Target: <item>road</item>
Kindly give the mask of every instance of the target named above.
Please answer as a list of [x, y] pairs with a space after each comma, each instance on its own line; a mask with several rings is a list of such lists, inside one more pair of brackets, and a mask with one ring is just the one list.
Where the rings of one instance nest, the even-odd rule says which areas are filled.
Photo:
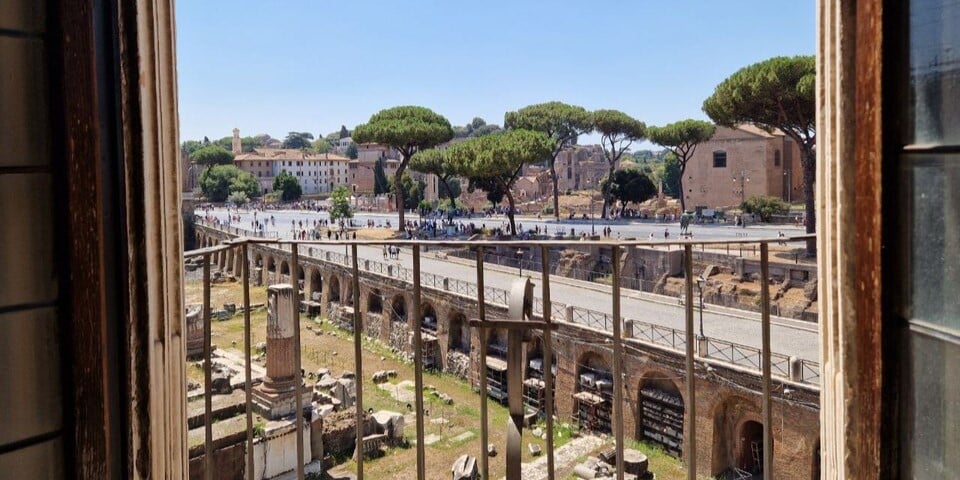
[[[709, 337], [757, 348], [761, 346], [759, 313], [718, 307], [708, 304], [703, 312], [704, 334]], [[621, 312], [624, 317], [679, 330], [685, 330], [685, 311], [675, 298], [623, 289], [621, 297]], [[771, 328], [771, 348], [773, 352], [819, 362], [819, 337], [816, 324], [787, 318], [773, 317]], [[609, 286], [551, 275], [551, 297], [555, 301], [608, 314], [612, 312], [612, 294]], [[470, 260], [437, 258], [431, 251], [421, 256], [421, 271], [476, 284], [475, 265]], [[768, 238], [777, 236], [778, 231], [784, 231], [787, 235], [802, 233], [796, 228], [783, 229], [756, 227], [740, 228], [724, 225], [698, 225], [693, 227], [697, 239], [742, 238], [745, 233], [751, 238]], [[273, 216], [276, 230], [281, 237], [290, 238], [290, 228], [278, 228], [301, 220], [312, 225], [313, 220], [327, 218], [325, 213], [294, 211], [269, 211], [258, 214], [258, 219]], [[664, 228], [679, 231], [678, 224], [625, 223], [609, 223], [616, 233], [643, 238], [651, 232], [662, 234]], [[486, 286], [509, 290], [511, 283], [520, 273], [515, 269], [488, 264], [484, 271]], [[375, 247], [358, 247], [359, 258], [383, 262], [382, 249]], [[412, 256], [409, 250], [403, 250], [399, 259], [390, 262], [412, 269]], [[368, 219], [383, 221], [391, 217], [381, 214], [361, 214], [355, 219], [364, 225]], [[233, 225], [248, 228], [253, 215], [241, 212], [241, 222]], [[346, 253], [344, 248], [332, 246], [313, 246], [315, 250], [327, 250], [341, 254]], [[534, 219], [523, 219], [521, 223], [537, 224], [555, 228], [559, 225], [553, 222], [538, 222]], [[564, 221], [559, 224], [563, 228], [583, 228], [583, 224]], [[227, 218], [227, 212], [220, 210], [209, 213], [224, 222]], [[524, 271], [524, 275], [538, 283], [539, 273]], [[499, 219], [472, 219], [465, 222], [495, 221]], [[695, 313], [699, 324], [699, 308]], [[534, 295], [540, 296], [538, 289]]]
[[[679, 233], [679, 222], [664, 223], [660, 222], [632, 220], [563, 220], [559, 222], [545, 219], [538, 220], [532, 216], [516, 216], [517, 227], [529, 230], [537, 226], [542, 231], [551, 233], [563, 232], [568, 234], [572, 228], [576, 233], [599, 234], [605, 226], [612, 228], [612, 236], [631, 237], [645, 240], [652, 233], [655, 239], [663, 239], [665, 230], [674, 241]], [[775, 238], [781, 231], [788, 236], [804, 234], [803, 227], [788, 225], [779, 225], [774, 227], [754, 225], [744, 228], [726, 224], [693, 224], [690, 228], [696, 239], [710, 240], [744, 238]], [[284, 238], [291, 238], [292, 222], [304, 221], [304, 228], [316, 221], [329, 219], [328, 213], [303, 210], [268, 210], [257, 214], [257, 220], [261, 221], [268, 220], [266, 231]], [[397, 227], [397, 214], [360, 212], [355, 214], [354, 223], [364, 226], [369, 219], [377, 226], [383, 226], [389, 221], [392, 226]], [[499, 215], [491, 217], [477, 216], [471, 218], [455, 218], [456, 223], [467, 224], [473, 223], [475, 226], [491, 228], [503, 227], [507, 225], [506, 215]], [[223, 209], [215, 209], [208, 212], [197, 210], [196, 215], [218, 218], [223, 223], [231, 216]], [[234, 222], [233, 226], [249, 229], [254, 218], [252, 212], [241, 210], [239, 214], [241, 218], [240, 223]], [[419, 220], [419, 216], [407, 214], [406, 220]], [[272, 216], [273, 222], [269, 222]]]

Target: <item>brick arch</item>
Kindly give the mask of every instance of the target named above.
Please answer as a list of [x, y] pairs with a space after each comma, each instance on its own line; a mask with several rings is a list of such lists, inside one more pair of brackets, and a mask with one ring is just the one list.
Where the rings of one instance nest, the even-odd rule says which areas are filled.
[[280, 275], [290, 275], [290, 269], [288, 261], [286, 259], [282, 259], [280, 262], [279, 267], [279, 271]]
[[253, 257], [253, 264], [255, 268], [263, 268], [264, 264], [264, 257], [262, 253], [258, 251], [255, 251]]
[[367, 293], [366, 310], [367, 312], [377, 314], [382, 314], [383, 310], [382, 292], [377, 288], [373, 288]]
[[436, 335], [438, 330], [439, 320], [436, 309], [431, 302], [426, 300], [421, 303], [421, 313], [420, 317], [421, 327], [424, 332]]
[[354, 301], [353, 282], [348, 279], [345, 279], [341, 286], [342, 291], [341, 300], [341, 304], [348, 306], [354, 306]]
[[468, 354], [470, 353], [471, 340], [470, 329], [468, 325], [466, 316], [458, 310], [452, 310], [448, 313], [447, 328], [447, 346], [448, 350], [453, 350]]
[[506, 359], [507, 339], [507, 332], [503, 329], [492, 329], [488, 331], [487, 346], [487, 352], [488, 356], [504, 359]]
[[739, 395], [729, 395], [721, 398], [712, 409], [711, 414], [714, 423], [710, 470], [711, 475], [717, 475], [734, 467], [739, 467], [738, 462], [742, 456], [742, 448], [739, 437], [742, 428], [746, 422], [757, 422], [762, 424], [761, 410], [758, 404], [754, 401]]
[[266, 272], [270, 273], [274, 273], [276, 270], [276, 263], [275, 258], [271, 255], [264, 255], [264, 259], [265, 263], [264, 268]]
[[306, 284], [306, 295], [308, 299], [313, 300], [315, 293], [322, 294], [323, 288], [323, 281], [320, 268], [310, 268], [308, 281]]
[[612, 407], [613, 397], [612, 393], [613, 379], [611, 363], [603, 354], [593, 350], [585, 350], [577, 359], [575, 380], [576, 384], [574, 399], [574, 413], [580, 427], [590, 431], [608, 433], [612, 431]]
[[407, 302], [405, 297], [402, 293], [398, 293], [391, 298], [390, 305], [390, 317], [391, 323], [402, 323], [406, 324], [409, 320], [409, 316], [407, 306]]
[[635, 438], [661, 446], [665, 452], [678, 458], [682, 458], [684, 438], [685, 408], [682, 386], [676, 376], [658, 368], [651, 368], [643, 373], [638, 382]]
[[341, 288], [340, 281], [337, 275], [329, 275], [328, 284], [329, 291], [328, 294], [328, 301], [332, 303], [341, 303]]
[[[524, 378], [530, 377], [531, 373], [531, 368], [530, 361], [539, 359], [542, 363], [544, 356], [544, 350], [542, 337], [535, 337], [528, 345], [526, 354], [527, 360], [527, 364], [524, 366], [525, 370]], [[554, 339], [553, 350], [551, 360], [552, 369], [554, 372], [554, 378], [556, 375], [556, 371], [558, 370], [557, 343], [556, 339]]]

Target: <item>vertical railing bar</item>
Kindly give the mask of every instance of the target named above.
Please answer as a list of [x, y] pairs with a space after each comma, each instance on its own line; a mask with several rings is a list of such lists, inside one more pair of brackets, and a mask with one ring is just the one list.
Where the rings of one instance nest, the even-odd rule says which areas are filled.
[[683, 450], [686, 454], [687, 470], [687, 480], [696, 480], [696, 415], [694, 351], [695, 344], [694, 331], [694, 314], [692, 298], [693, 298], [693, 265], [692, 245], [688, 244], [684, 247], [685, 299], [684, 305], [686, 316], [685, 328], [686, 338], [686, 389], [684, 418], [689, 420], [689, 430], [685, 436]]
[[247, 480], [254, 480], [254, 474], [253, 429], [252, 388], [251, 321], [250, 317], [249, 262], [248, 250], [249, 244], [245, 242], [241, 247], [242, 257], [241, 273], [243, 288], [244, 330], [245, 382], [244, 386], [245, 398], [245, 410], [247, 434], [246, 476]]
[[300, 303], [299, 278], [299, 266], [298, 243], [291, 243], [291, 266], [290, 271], [291, 277], [294, 324], [294, 346], [296, 388], [295, 400], [296, 416], [296, 428], [297, 464], [296, 468], [297, 480], [304, 480], [304, 457], [303, 448], [304, 444], [303, 431], [304, 422], [303, 415], [302, 395], [303, 379], [302, 371], [300, 321], [299, 308]]
[[[555, 471], [553, 405], [553, 380], [552, 369], [553, 357], [552, 334], [551, 328], [543, 330], [543, 359], [542, 363], [544, 374], [546, 428], [547, 472], [547, 480], [555, 480]], [[542, 318], [547, 323], [552, 323], [552, 311], [549, 279], [550, 275], [549, 254], [549, 246], [541, 245], [542, 306]]]
[[477, 281], [478, 319], [481, 325], [478, 331], [480, 340], [480, 413], [481, 435], [481, 448], [480, 463], [481, 467], [480, 476], [485, 480], [489, 478], [489, 460], [487, 452], [488, 442], [488, 415], [487, 392], [487, 377], [488, 373], [487, 362], [487, 329], [482, 326], [486, 319], [484, 275], [484, 247], [478, 245], [476, 259]]
[[424, 410], [423, 405], [423, 383], [422, 372], [423, 368], [422, 349], [422, 334], [421, 330], [422, 318], [420, 295], [421, 295], [420, 248], [419, 244], [414, 244], [412, 248], [413, 260], [413, 297], [412, 308], [413, 312], [415, 380], [415, 397], [417, 421], [416, 425], [417, 447], [416, 455], [417, 461], [417, 480], [425, 480]]
[[204, 474], [206, 480], [213, 480], [213, 463], [212, 406], [212, 378], [211, 313], [210, 270], [211, 254], [204, 255], [203, 274], [202, 313], [204, 333], [203, 337], [204, 385]]
[[616, 456], [616, 480], [623, 480], [624, 476], [623, 439], [623, 385], [624, 381], [623, 368], [623, 351], [621, 333], [621, 312], [620, 279], [621, 272], [620, 257], [620, 245], [614, 245], [611, 249], [611, 261], [613, 269], [612, 290], [612, 304], [613, 344], [614, 356], [613, 360], [614, 376], [614, 428]]
[[761, 291], [762, 359], [762, 405], [763, 427], [763, 470], [764, 478], [774, 478], [772, 440], [771, 381], [770, 316], [769, 273], [768, 243], [760, 243]]
[[356, 378], [356, 416], [358, 420], [356, 424], [357, 466], [357, 480], [363, 480], [364, 476], [363, 469], [364, 452], [363, 445], [363, 420], [364, 416], [363, 401], [363, 390], [362, 341], [361, 334], [363, 329], [360, 305], [360, 285], [359, 281], [360, 275], [358, 257], [358, 245], [351, 245], [353, 278], [352, 282], [354, 313], [353, 317], [354, 327], [354, 350]]

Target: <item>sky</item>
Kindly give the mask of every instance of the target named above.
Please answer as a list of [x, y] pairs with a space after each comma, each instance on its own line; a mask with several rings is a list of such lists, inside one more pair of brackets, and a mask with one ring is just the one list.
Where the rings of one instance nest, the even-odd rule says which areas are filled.
[[[265, 133], [281, 139], [290, 131], [306, 131], [319, 136], [363, 123], [379, 110], [399, 105], [421, 105], [445, 116], [454, 125], [463, 125], [478, 116], [490, 123], [502, 124], [504, 113], [537, 103], [556, 100], [590, 109], [618, 109], [653, 126], [689, 118], [708, 120], [700, 106], [719, 83], [742, 67], [775, 56], [812, 55], [815, 50], [815, 2], [811, 0], [620, 0], [489, 0], [481, 2], [438, 0], [255, 1], [251, 0], [178, 0], [176, 4], [180, 140], [225, 137], [236, 127], [243, 136]], [[597, 136], [581, 137], [581, 143], [598, 143]]]

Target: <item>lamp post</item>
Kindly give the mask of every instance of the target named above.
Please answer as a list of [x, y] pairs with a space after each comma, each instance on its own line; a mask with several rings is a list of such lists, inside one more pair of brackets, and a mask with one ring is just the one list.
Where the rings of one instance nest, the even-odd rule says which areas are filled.
[[704, 306], [703, 301], [703, 291], [706, 281], [706, 279], [702, 276], [698, 276], [697, 281], [698, 288], [699, 294], [699, 335], [700, 339], [705, 338], [703, 330], [703, 310]]
[[745, 183], [750, 181], [748, 176], [749, 172], [745, 170], [740, 170], [737, 177], [733, 177], [733, 181], [735, 182], [739, 180], [740, 185], [741, 206], [745, 201]]
[[522, 276], [522, 260], [523, 250], [519, 247], [516, 251], [516, 255], [518, 262], [519, 272], [519, 276], [523, 277]]

